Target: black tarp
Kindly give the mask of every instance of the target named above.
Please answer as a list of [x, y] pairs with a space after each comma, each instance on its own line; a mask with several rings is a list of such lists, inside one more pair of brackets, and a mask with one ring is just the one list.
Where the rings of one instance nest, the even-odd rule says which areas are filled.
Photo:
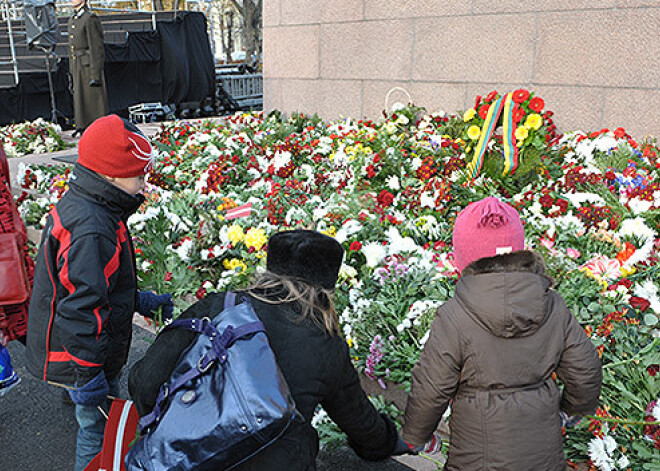
[[[215, 95], [215, 81], [214, 62], [207, 33], [205, 16], [198, 12], [183, 12], [174, 21], [158, 21], [156, 31], [127, 33], [127, 42], [120, 44], [105, 44], [105, 74], [108, 91], [110, 112], [127, 115], [127, 108], [135, 104], [152, 102], [171, 103], [178, 105], [182, 103], [200, 102]], [[0, 89], [0, 125], [40, 118], [51, 119], [51, 109], [47, 73], [19, 74], [19, 83], [16, 87]], [[68, 89], [68, 58], [58, 60], [53, 73], [57, 107], [60, 117], [73, 118], [72, 97]]]

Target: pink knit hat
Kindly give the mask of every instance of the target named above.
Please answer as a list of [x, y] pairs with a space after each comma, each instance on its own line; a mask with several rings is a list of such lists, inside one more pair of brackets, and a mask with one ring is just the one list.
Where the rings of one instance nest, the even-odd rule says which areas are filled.
[[511, 206], [493, 197], [488, 197], [480, 201], [472, 203], [457, 215], [453, 233], [454, 262], [460, 272], [472, 262], [481, 258], [494, 256], [517, 251], [524, 249], [524, 230], [518, 212]]

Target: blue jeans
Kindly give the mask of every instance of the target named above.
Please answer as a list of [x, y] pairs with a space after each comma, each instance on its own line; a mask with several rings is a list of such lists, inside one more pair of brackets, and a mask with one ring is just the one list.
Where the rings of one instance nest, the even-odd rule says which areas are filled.
[[[76, 417], [79, 427], [77, 438], [76, 454], [74, 471], [84, 471], [85, 468], [102, 449], [106, 419], [96, 406], [75, 405], [75, 409]], [[119, 377], [108, 380], [110, 396], [118, 397], [119, 393]], [[107, 403], [100, 406], [107, 414], [109, 412], [111, 401], [108, 399]]]

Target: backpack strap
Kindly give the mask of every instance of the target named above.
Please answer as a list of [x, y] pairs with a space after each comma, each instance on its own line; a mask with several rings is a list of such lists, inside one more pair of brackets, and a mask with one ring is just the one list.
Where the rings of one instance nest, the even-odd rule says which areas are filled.
[[[221, 335], [209, 318], [205, 317], [201, 319], [177, 319], [166, 326], [163, 330], [170, 330], [174, 328], [185, 328], [194, 332], [208, 336], [211, 340], [212, 346], [205, 355], [200, 358], [196, 368], [191, 368], [172, 382], [163, 384], [160, 389], [154, 408], [150, 413], [140, 419], [139, 424], [142, 431], [158, 422], [163, 412], [163, 407], [166, 400], [186, 384], [198, 378], [206, 373], [217, 363], [222, 365], [227, 361], [228, 355], [227, 350], [238, 340], [259, 332], [265, 332], [265, 327], [261, 321], [249, 323], [236, 327], [229, 325]], [[226, 295], [233, 295], [229, 301], [225, 298], [225, 308], [234, 306], [236, 295], [230, 292]]]

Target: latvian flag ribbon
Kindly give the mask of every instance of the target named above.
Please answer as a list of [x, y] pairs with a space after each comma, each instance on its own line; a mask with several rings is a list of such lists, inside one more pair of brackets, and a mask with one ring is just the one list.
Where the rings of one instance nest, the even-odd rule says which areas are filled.
[[240, 206], [227, 210], [225, 216], [225, 220], [231, 220], [237, 218], [246, 217], [250, 215], [252, 210], [251, 209], [252, 203], [247, 203]]

